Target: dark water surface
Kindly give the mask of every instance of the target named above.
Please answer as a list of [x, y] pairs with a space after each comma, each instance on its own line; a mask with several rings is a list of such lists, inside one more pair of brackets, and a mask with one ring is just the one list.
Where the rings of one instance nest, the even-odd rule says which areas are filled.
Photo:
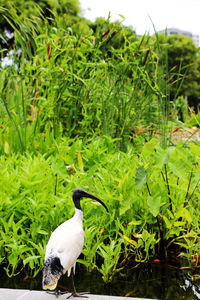
[[[125, 272], [115, 275], [113, 280], [110, 284], [105, 284], [102, 279], [100, 273], [96, 272], [88, 273], [83, 266], [77, 265], [75, 280], [75, 284], [78, 292], [82, 292], [87, 291], [93, 294], [111, 295], [120, 296], [126, 296], [147, 298], [167, 300], [177, 300], [182, 299], [193, 300], [200, 299], [200, 281], [199, 276], [200, 272], [198, 270], [180, 269], [179, 266], [171, 265], [168, 263], [155, 262], [150, 264], [142, 264], [136, 268], [130, 269]], [[6, 276], [4, 271], [0, 270], [0, 287], [5, 288], [32, 289], [30, 290], [41, 290], [41, 279], [42, 274], [40, 274], [35, 278], [25, 278], [25, 275], [20, 275], [16, 277], [10, 278]], [[63, 275], [59, 282], [59, 288], [71, 291], [71, 284], [70, 279]]]

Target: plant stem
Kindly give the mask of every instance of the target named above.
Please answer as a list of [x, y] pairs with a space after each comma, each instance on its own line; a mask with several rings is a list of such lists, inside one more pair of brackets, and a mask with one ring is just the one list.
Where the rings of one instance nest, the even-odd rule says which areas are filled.
[[167, 184], [168, 194], [170, 205], [170, 210], [172, 213], [172, 201], [170, 195], [170, 191], [168, 179], [167, 172], [166, 163], [164, 166], [165, 170], [166, 184]]
[[193, 169], [190, 174], [190, 176], [188, 184], [187, 191], [185, 197], [185, 198], [184, 206], [185, 208], [188, 203], [187, 199], [190, 187], [192, 177], [193, 173]]
[[[186, 206], [192, 197], [195, 191], [199, 184], [200, 180], [199, 179], [193, 191], [188, 200], [186, 204]], [[184, 205], [184, 207], [185, 207], [185, 206]]]
[[56, 172], [55, 176], [56, 176], [55, 186], [54, 195], [58, 194], [57, 193], [57, 180], [58, 174]]
[[151, 194], [147, 181], [146, 184], [147, 188], [149, 195], [150, 197], [151, 195]]

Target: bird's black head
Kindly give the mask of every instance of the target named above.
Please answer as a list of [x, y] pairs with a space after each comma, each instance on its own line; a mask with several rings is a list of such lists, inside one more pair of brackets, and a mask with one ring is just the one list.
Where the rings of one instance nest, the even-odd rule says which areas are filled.
[[78, 188], [76, 188], [73, 192], [72, 196], [74, 204], [76, 208], [81, 210], [80, 202], [81, 198], [90, 198], [97, 201], [103, 205], [107, 211], [108, 213], [108, 209], [107, 207], [100, 199], [93, 195], [89, 193], [82, 189]]

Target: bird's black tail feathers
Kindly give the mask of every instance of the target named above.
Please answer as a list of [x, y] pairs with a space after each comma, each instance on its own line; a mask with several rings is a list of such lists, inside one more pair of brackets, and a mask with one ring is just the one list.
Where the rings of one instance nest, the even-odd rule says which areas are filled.
[[[63, 273], [63, 266], [62, 266], [59, 258], [57, 257], [49, 257], [49, 258], [45, 260], [44, 264], [43, 273], [43, 288], [48, 289], [54, 289], [54, 286], [56, 287], [57, 283], [57, 282]], [[53, 285], [53, 288], [50, 287], [52, 287]]]

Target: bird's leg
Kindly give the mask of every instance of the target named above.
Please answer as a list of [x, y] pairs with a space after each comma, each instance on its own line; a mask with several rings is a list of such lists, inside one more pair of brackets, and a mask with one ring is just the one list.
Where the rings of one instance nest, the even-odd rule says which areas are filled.
[[74, 270], [72, 267], [70, 277], [71, 277], [72, 287], [73, 290], [71, 295], [66, 298], [69, 299], [70, 297], [74, 297], [89, 298], [85, 295], [83, 295], [87, 293], [88, 292], [82, 293], [77, 293], [74, 282]]
[[47, 293], [52, 295], [56, 296], [57, 299], [60, 295], [66, 294], [69, 292], [67, 291], [62, 291], [57, 288], [56, 289], [55, 291], [46, 291]]

